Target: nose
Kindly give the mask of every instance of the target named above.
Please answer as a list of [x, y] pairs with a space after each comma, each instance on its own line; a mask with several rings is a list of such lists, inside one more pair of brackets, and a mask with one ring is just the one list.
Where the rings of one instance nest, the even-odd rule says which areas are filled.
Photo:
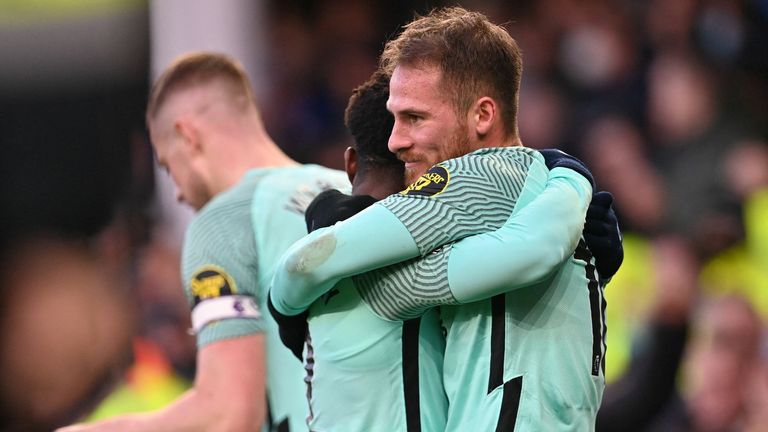
[[402, 128], [396, 119], [394, 125], [390, 135], [388, 143], [388, 147], [389, 151], [393, 153], [397, 153], [402, 150], [410, 147], [410, 142], [404, 132], [404, 128]]

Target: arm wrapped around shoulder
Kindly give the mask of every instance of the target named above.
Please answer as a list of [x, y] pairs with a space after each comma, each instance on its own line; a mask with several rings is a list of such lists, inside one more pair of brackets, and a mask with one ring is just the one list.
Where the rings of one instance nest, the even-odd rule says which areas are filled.
[[593, 189], [595, 188], [595, 181], [592, 174], [584, 163], [578, 159], [560, 150], [554, 149], [543, 149], [539, 151], [544, 158], [547, 168], [551, 170], [558, 167], [572, 170], [580, 174], [589, 182]]
[[341, 279], [412, 258], [419, 255], [419, 250], [407, 229], [389, 210], [374, 204], [353, 217], [329, 227], [318, 229], [292, 244], [276, 264], [270, 293], [275, 310], [287, 315], [296, 315], [306, 310], [314, 301], [332, 288]]
[[557, 269], [560, 264], [573, 253], [581, 235], [587, 210], [592, 192], [590, 185], [582, 176], [562, 167], [552, 168], [545, 190], [532, 202], [509, 217], [503, 226], [494, 231], [463, 239], [452, 246], [448, 266], [448, 277], [451, 290], [456, 300], [462, 304], [488, 298], [498, 294], [527, 286], [538, 281]]

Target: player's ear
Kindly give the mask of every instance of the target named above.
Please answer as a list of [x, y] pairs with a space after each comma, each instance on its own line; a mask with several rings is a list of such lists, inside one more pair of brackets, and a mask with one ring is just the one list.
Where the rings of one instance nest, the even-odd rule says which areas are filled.
[[348, 175], [350, 183], [353, 183], [355, 177], [357, 172], [357, 155], [356, 151], [353, 147], [349, 147], [345, 150], [344, 157], [345, 169]]
[[470, 111], [470, 126], [474, 128], [475, 133], [480, 136], [484, 136], [489, 133], [495, 121], [498, 121], [498, 107], [494, 99], [484, 96], [477, 100], [473, 105]]
[[201, 144], [200, 135], [194, 123], [188, 119], [181, 118], [174, 121], [174, 126], [175, 132], [180, 136], [187, 150], [198, 151], [201, 149]]

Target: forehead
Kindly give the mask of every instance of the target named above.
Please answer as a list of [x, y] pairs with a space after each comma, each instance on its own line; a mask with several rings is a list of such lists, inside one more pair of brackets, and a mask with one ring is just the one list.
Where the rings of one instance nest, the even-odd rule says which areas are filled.
[[390, 82], [390, 93], [387, 106], [390, 111], [394, 111], [421, 108], [425, 105], [446, 104], [450, 101], [440, 87], [442, 74], [438, 67], [429, 65], [409, 66], [401, 65], [394, 69]]

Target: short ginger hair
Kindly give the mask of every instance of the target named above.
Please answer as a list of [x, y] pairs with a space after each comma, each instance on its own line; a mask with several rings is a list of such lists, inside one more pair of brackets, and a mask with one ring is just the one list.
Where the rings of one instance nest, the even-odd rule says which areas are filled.
[[238, 61], [224, 54], [208, 52], [196, 52], [183, 55], [172, 62], [156, 81], [149, 95], [146, 113], [147, 122], [155, 118], [165, 102], [173, 93], [199, 85], [207, 84], [216, 81], [224, 84], [228, 94], [232, 95], [232, 101], [242, 101], [239, 103], [253, 104], [254, 99], [251, 85], [244, 68]]
[[438, 67], [442, 75], [441, 82], [444, 91], [452, 95], [454, 107], [458, 115], [464, 115], [476, 100], [484, 96], [491, 96], [501, 106], [501, 117], [507, 136], [517, 137], [517, 118], [519, 91], [522, 73], [522, 54], [516, 42], [503, 27], [490, 22], [482, 13], [468, 11], [460, 7], [449, 7], [436, 10], [407, 24], [400, 35], [386, 44], [380, 60], [382, 69], [391, 74], [397, 66], [403, 65], [411, 67], [430, 66]]

